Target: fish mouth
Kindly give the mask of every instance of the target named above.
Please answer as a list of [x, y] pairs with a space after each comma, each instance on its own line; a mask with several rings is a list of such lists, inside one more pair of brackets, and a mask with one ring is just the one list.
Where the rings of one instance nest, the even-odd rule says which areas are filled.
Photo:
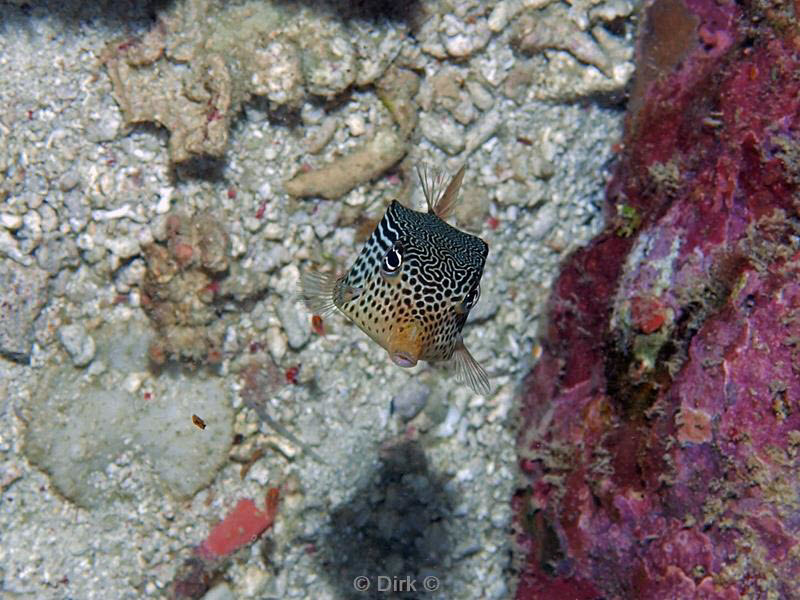
[[409, 368], [415, 366], [418, 361], [411, 353], [403, 351], [398, 351], [391, 354], [390, 355], [391, 360], [397, 365], [404, 368]]

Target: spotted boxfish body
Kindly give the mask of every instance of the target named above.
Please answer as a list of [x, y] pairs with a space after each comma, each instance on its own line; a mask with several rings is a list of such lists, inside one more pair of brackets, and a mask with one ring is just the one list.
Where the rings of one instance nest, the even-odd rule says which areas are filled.
[[486, 373], [464, 347], [461, 332], [469, 313], [480, 295], [480, 282], [489, 246], [481, 239], [452, 227], [444, 219], [452, 210], [464, 171], [463, 167], [442, 193], [436, 187], [441, 181], [419, 173], [430, 211], [421, 212], [406, 208], [396, 201], [391, 203], [350, 269], [343, 274], [324, 275], [314, 272], [303, 274], [301, 294], [310, 310], [317, 314], [327, 312], [336, 307], [386, 350], [393, 361], [401, 367], [412, 367], [420, 360], [435, 362], [452, 360], [461, 378], [477, 392], [486, 394], [489, 388]]

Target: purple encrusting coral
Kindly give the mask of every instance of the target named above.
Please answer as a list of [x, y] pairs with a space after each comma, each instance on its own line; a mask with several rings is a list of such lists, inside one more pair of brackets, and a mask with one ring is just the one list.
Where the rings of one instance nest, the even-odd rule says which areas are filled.
[[607, 229], [567, 261], [552, 293], [542, 358], [526, 382], [518, 449], [524, 484], [514, 498], [521, 569], [517, 598], [800, 598], [800, 171], [800, 38], [795, 3], [705, 0], [659, 0], [649, 5], [638, 51], [639, 75], [630, 104], [622, 150], [608, 193]]

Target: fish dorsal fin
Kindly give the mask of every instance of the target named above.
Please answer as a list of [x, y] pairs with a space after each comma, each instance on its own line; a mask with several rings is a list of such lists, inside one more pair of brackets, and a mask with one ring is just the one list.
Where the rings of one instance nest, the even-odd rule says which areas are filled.
[[443, 171], [429, 168], [425, 165], [421, 165], [417, 170], [428, 207], [428, 211], [436, 215], [441, 219], [445, 219], [451, 215], [454, 209], [465, 171], [465, 165], [453, 176], [446, 188], [442, 191], [446, 175]]
[[453, 365], [455, 366], [457, 377], [461, 382], [467, 385], [478, 394], [484, 396], [488, 396], [491, 390], [488, 375], [485, 370], [474, 358], [464, 346], [463, 339], [459, 339], [453, 354], [452, 359]]

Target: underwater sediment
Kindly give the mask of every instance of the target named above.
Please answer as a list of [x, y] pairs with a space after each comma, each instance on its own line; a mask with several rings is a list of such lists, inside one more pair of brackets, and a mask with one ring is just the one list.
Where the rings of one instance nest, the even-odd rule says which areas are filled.
[[525, 382], [518, 451], [523, 481], [513, 500], [521, 571], [516, 598], [797, 598], [800, 573], [798, 452], [800, 448], [800, 246], [798, 213], [799, 37], [795, 4], [693, 0], [659, 0], [648, 5], [638, 44], [637, 72], [617, 166], [607, 190], [606, 229], [564, 264], [549, 302], [542, 357]]

